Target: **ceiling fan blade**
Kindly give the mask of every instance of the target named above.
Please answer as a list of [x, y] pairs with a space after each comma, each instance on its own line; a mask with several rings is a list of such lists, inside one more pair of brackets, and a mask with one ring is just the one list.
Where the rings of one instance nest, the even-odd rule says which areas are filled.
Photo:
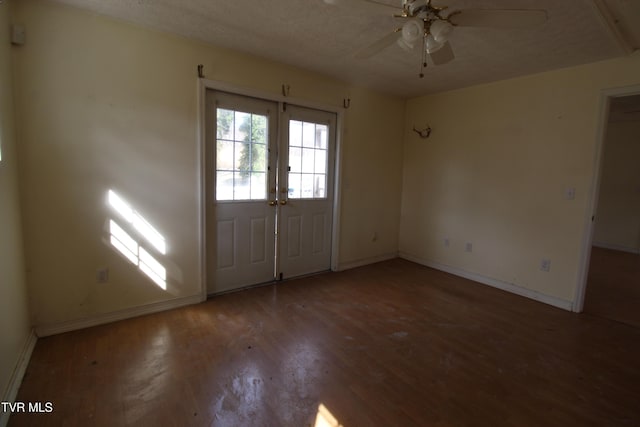
[[397, 10], [401, 8], [397, 5], [391, 5], [382, 1], [374, 0], [361, 0], [363, 1], [385, 7], [390, 8]]
[[538, 26], [546, 22], [547, 18], [547, 12], [543, 10], [511, 9], [465, 9], [457, 13], [450, 14], [450, 20], [453, 24], [461, 26], [480, 27], [509, 28], [518, 28]]
[[399, 38], [399, 31], [395, 31], [391, 33], [378, 40], [372, 44], [364, 48], [357, 52], [354, 56], [357, 59], [365, 59], [370, 57], [392, 44]]
[[402, 9], [397, 6], [391, 5], [380, 0], [323, 0], [325, 4], [334, 5], [348, 5], [350, 4], [356, 6], [360, 6], [364, 3], [368, 3], [377, 7], [389, 8], [396, 10]]
[[448, 40], [442, 47], [435, 52], [431, 53], [430, 57], [434, 64], [435, 65], [442, 65], [452, 61], [456, 57], [450, 44]]

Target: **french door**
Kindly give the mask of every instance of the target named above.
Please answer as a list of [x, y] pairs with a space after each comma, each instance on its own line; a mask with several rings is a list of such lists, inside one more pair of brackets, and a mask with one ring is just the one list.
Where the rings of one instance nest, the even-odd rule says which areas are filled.
[[313, 273], [330, 269], [335, 151], [335, 114], [216, 91], [207, 91], [206, 106], [207, 131], [206, 152], [207, 289], [209, 294], [222, 292], [280, 279]]

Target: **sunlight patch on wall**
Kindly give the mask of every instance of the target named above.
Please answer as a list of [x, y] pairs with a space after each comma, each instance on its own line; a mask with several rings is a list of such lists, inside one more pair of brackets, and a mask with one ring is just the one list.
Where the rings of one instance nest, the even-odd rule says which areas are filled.
[[321, 403], [318, 408], [318, 410], [315, 422], [314, 427], [343, 427], [328, 409]]
[[166, 290], [166, 270], [152, 255], [147, 252], [144, 248], [140, 247], [139, 250], [139, 268], [160, 287]]
[[111, 244], [133, 263], [137, 265], [138, 263], [138, 243], [114, 221], [110, 219], [110, 225], [109, 229], [110, 233], [110, 240]]
[[147, 221], [127, 203], [111, 190], [109, 190], [108, 195], [109, 204], [128, 222], [132, 224], [135, 229], [152, 245], [162, 254], [166, 254], [166, 243], [164, 237]]
[[[109, 221], [110, 244], [136, 266], [157, 285], [165, 291], [167, 288], [167, 275], [166, 268], [147, 250], [143, 247], [139, 241], [135, 238], [113, 219]], [[166, 245], [164, 237], [149, 223], [128, 204], [113, 191], [109, 189], [108, 194], [108, 201], [112, 208], [118, 212], [127, 223], [131, 227], [156, 250], [161, 254], [165, 254], [166, 250]]]

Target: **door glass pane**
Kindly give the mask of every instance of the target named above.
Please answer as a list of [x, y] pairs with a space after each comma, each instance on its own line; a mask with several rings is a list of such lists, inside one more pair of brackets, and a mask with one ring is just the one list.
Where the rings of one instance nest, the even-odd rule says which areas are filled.
[[242, 112], [236, 111], [234, 121], [234, 141], [249, 141], [250, 129], [251, 114]]
[[250, 182], [249, 175], [242, 172], [234, 172], [234, 200], [247, 200], [251, 199], [250, 194]]
[[288, 176], [289, 182], [289, 198], [297, 198], [310, 199], [327, 197], [326, 191], [328, 163], [328, 125], [290, 120], [289, 125], [289, 172]]
[[267, 143], [267, 116], [255, 115], [255, 113], [252, 117], [251, 141], [254, 143], [265, 144]]
[[289, 139], [290, 145], [295, 146], [302, 147], [302, 122], [293, 120], [289, 121]]
[[314, 172], [323, 174], [326, 173], [327, 169], [327, 165], [326, 150], [314, 150], [315, 152], [315, 159]]
[[244, 143], [240, 142], [236, 142], [235, 145], [234, 166], [234, 170], [239, 170], [244, 172], [248, 172], [250, 157], [250, 149], [249, 144]]
[[314, 171], [315, 160], [314, 159], [314, 152], [317, 150], [304, 148], [302, 150], [302, 167], [301, 171], [307, 173], [313, 173]]
[[316, 174], [314, 175], [313, 190], [313, 197], [316, 198], [324, 198], [326, 194], [325, 188], [326, 182], [326, 175], [322, 174]]
[[220, 109], [220, 107], [217, 111], [217, 139], [233, 140], [233, 127], [234, 111], [225, 109]]
[[233, 170], [234, 154], [234, 145], [233, 141], [229, 141], [218, 139], [217, 143], [216, 162], [216, 170]]
[[290, 172], [294, 173], [298, 173], [302, 171], [302, 149], [299, 147], [290, 146], [289, 151], [289, 162]]
[[288, 180], [288, 198], [301, 198], [301, 174], [297, 173], [289, 173]]
[[303, 147], [315, 147], [315, 124], [313, 123], [303, 122]]
[[221, 171], [217, 171], [216, 176], [216, 195], [219, 200], [233, 200], [233, 172]]
[[263, 144], [259, 144], [255, 143], [257, 144], [252, 144], [252, 172], [266, 172], [267, 168], [266, 155], [266, 146]]
[[301, 187], [301, 198], [313, 198], [313, 174], [302, 174]]
[[267, 116], [240, 111], [218, 108], [216, 112], [217, 139], [216, 148], [216, 200], [266, 200], [267, 178], [267, 145], [268, 133]]
[[327, 149], [328, 135], [328, 126], [326, 125], [322, 125], [316, 124], [316, 131], [315, 148]]
[[266, 199], [266, 185], [265, 187], [266, 180], [266, 176], [265, 178], [266, 173], [262, 172], [251, 172], [251, 180], [250, 184], [251, 188], [251, 200], [262, 199]]

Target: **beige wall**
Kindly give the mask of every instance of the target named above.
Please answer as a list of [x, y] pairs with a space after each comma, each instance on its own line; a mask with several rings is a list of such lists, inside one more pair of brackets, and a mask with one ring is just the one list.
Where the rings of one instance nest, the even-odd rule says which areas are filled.
[[18, 174], [12, 91], [9, 31], [9, 3], [5, 2], [0, 5], [0, 146], [2, 158], [0, 162], [0, 356], [2, 360], [0, 364], [0, 397], [5, 397], [14, 369], [25, 346], [31, 330], [27, 304], [27, 294], [24, 273], [23, 247], [18, 192]]
[[[559, 301], [572, 302], [577, 285], [580, 256], [588, 213], [588, 198], [594, 169], [601, 89], [640, 84], [640, 55], [633, 56], [417, 98], [408, 101], [405, 132], [403, 193], [401, 215], [400, 252], [412, 258], [440, 265], [528, 290]], [[430, 140], [419, 139], [409, 128], [428, 122], [434, 128]], [[540, 270], [541, 259], [551, 259], [551, 270], [547, 273]], [[565, 191], [575, 187], [575, 200], [565, 200]], [[474, 245], [470, 254], [464, 250], [466, 241]], [[451, 239], [449, 248], [442, 244], [445, 238]]]
[[639, 163], [640, 155], [640, 121], [613, 121], [608, 124], [604, 146], [599, 196], [594, 235], [594, 244], [599, 246], [639, 253], [640, 249], [640, 167]]
[[404, 102], [398, 104], [387, 97], [363, 89], [351, 88], [352, 107], [347, 110], [345, 137], [346, 143], [343, 150], [342, 200], [341, 226], [343, 235], [340, 244], [340, 258], [345, 265], [352, 265], [379, 257], [397, 256], [398, 246], [398, 231], [400, 208], [402, 177], [402, 146], [404, 111]]
[[[21, 172], [28, 281], [33, 298], [32, 311], [37, 325], [50, 325], [199, 294], [198, 163], [196, 66], [204, 63], [206, 78], [278, 95], [283, 83], [290, 85], [292, 97], [316, 103], [339, 106], [347, 95], [353, 100], [345, 115], [340, 254], [341, 264], [397, 251], [400, 186], [403, 101], [350, 86], [313, 73], [171, 35], [154, 31], [45, 1], [31, 0], [15, 4], [15, 19], [27, 27], [27, 45], [14, 49], [18, 127], [21, 149]], [[165, 236], [169, 250], [161, 261], [171, 268], [172, 278], [169, 292], [162, 291], [104, 242], [106, 221], [117, 215], [104, 203], [108, 189], [116, 191]], [[96, 284], [96, 270], [107, 266], [110, 271], [109, 284]], [[377, 230], [378, 242], [357, 243], [362, 235], [368, 235]], [[367, 218], [362, 224], [356, 218]]]

